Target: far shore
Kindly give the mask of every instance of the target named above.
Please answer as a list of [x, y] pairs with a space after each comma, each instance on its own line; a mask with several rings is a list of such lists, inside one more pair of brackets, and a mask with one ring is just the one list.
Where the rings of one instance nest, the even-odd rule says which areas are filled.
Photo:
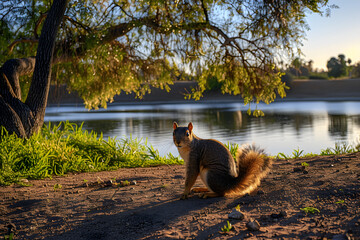
[[[284, 98], [277, 97], [276, 101], [360, 101], [360, 79], [326, 80], [316, 80], [300, 79], [291, 81], [290, 89], [287, 92], [287, 96]], [[196, 86], [196, 82], [192, 82], [176, 82], [171, 87], [171, 92], [154, 88], [151, 93], [144, 96], [143, 99], [136, 99], [134, 94], [122, 94], [114, 97], [114, 104], [139, 104], [144, 103], [148, 104], [175, 103], [210, 102], [218, 101], [225, 102], [242, 102], [241, 94], [236, 96], [227, 94], [224, 95], [220, 92], [208, 92], [204, 93], [204, 97], [198, 101], [184, 99], [184, 94], [190, 91], [192, 87]], [[83, 100], [74, 92], [68, 93], [65, 86], [60, 87], [54, 87], [50, 90], [48, 105], [50, 106], [73, 105], [83, 105]]]

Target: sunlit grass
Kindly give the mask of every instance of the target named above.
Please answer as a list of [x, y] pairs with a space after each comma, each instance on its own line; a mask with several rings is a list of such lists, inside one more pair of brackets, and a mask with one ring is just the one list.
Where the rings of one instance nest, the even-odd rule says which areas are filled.
[[292, 153], [289, 155], [287, 155], [283, 153], [278, 153], [276, 157], [276, 158], [281, 159], [294, 159], [306, 157], [323, 156], [332, 155], [336, 155], [352, 153], [357, 152], [360, 150], [360, 143], [355, 146], [345, 143], [335, 143], [335, 144], [334, 148], [330, 147], [320, 151], [320, 154], [308, 153], [304, 154], [304, 150], [296, 149], [294, 149]]
[[104, 139], [102, 134], [98, 134], [92, 131], [83, 130], [81, 126], [66, 122], [58, 125], [49, 124], [44, 126], [42, 130], [28, 139], [21, 139], [14, 135], [9, 135], [4, 128], [1, 129], [0, 142], [0, 185], [7, 185], [14, 182], [18, 182], [22, 179], [40, 179], [50, 177], [54, 175], [62, 175], [72, 172], [85, 172], [94, 171], [113, 170], [126, 167], [145, 167], [169, 164], [184, 164], [181, 159], [170, 154], [164, 157], [160, 156], [159, 152], [145, 141], [131, 137], [122, 139], [110, 138]]

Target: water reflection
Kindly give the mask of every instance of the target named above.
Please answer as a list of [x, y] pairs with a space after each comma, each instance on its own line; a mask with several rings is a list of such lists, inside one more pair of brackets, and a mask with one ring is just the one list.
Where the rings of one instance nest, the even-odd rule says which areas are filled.
[[174, 120], [183, 125], [193, 121], [195, 134], [203, 138], [215, 138], [223, 142], [248, 143], [254, 142], [266, 148], [269, 153], [274, 154], [281, 152], [289, 154], [296, 148], [302, 149], [306, 152], [318, 152], [322, 149], [334, 146], [335, 142], [342, 142], [354, 143], [360, 134], [360, 111], [357, 102], [281, 102], [268, 105], [262, 105], [258, 106], [266, 113], [265, 117], [255, 118], [246, 114], [247, 107], [239, 103], [193, 104], [130, 105], [122, 106], [118, 105], [110, 106], [107, 110], [95, 111], [88, 111], [80, 107], [54, 108], [48, 107], [44, 121], [58, 122], [67, 120], [78, 123], [84, 122], [83, 128], [100, 132], [105, 136], [115, 136], [119, 138], [132, 135], [134, 137], [146, 139], [163, 154], [170, 152], [177, 155], [177, 150], [172, 144], [172, 124]]
[[334, 136], [346, 136], [348, 131], [348, 117], [345, 115], [328, 115], [329, 119], [329, 124], [328, 128], [331, 135]]

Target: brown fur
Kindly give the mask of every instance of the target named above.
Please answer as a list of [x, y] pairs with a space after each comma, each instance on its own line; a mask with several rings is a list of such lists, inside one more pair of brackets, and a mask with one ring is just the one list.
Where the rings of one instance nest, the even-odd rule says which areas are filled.
[[266, 156], [263, 150], [253, 145], [245, 145], [238, 149], [236, 159], [236, 163], [227, 148], [221, 143], [212, 139], [202, 139], [197, 137], [192, 131], [193, 127], [191, 122], [187, 127], [180, 127], [174, 122], [173, 140], [186, 164], [186, 169], [185, 190], [180, 199], [187, 198], [196, 180], [199, 175], [210, 192], [203, 194], [203, 198], [228, 195], [243, 195], [252, 192], [259, 185], [261, 180], [271, 168], [272, 162], [270, 158]]

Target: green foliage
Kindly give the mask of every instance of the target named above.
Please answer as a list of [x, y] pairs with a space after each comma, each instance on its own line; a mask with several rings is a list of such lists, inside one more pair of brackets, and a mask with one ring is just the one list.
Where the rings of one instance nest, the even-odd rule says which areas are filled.
[[311, 214], [320, 213], [320, 210], [316, 208], [312, 207], [303, 207], [305, 208], [300, 208], [300, 210], [304, 211], [306, 214], [311, 213]]
[[360, 78], [360, 62], [356, 63], [352, 68], [351, 75], [352, 78]]
[[[305, 12], [323, 13], [328, 10], [328, 0], [296, 1], [281, 0], [267, 1], [209, 1], [170, 1], [92, 1], [88, 0], [80, 1], [70, 0], [58, 36], [54, 59], [60, 61], [53, 67], [52, 76], [53, 82], [57, 84], [67, 84], [69, 91], [77, 91], [88, 108], [106, 107], [107, 102], [112, 101], [114, 95], [134, 92], [139, 98], [151, 91], [152, 86], [168, 91], [172, 82], [185, 74], [199, 82], [199, 86], [186, 97], [199, 99], [207, 88], [218, 88], [224, 93], [241, 94], [246, 104], [253, 102], [272, 103], [277, 96], [284, 97], [286, 86], [281, 80], [281, 73], [274, 67], [278, 59], [295, 56], [300, 50], [301, 42], [307, 29]], [[0, 4], [0, 52], [0, 65], [9, 59], [36, 55], [37, 42], [45, 15], [53, 1], [45, 0], [36, 1], [2, 0]], [[24, 92], [29, 84], [22, 84]], [[262, 115], [257, 110], [255, 115]]]
[[345, 55], [339, 53], [338, 58], [333, 57], [327, 62], [328, 74], [329, 77], [333, 77], [336, 78], [349, 75], [348, 74], [348, 70], [347, 63], [351, 63], [351, 59], [345, 60]]
[[301, 165], [302, 166], [306, 168], [307, 167], [309, 167], [309, 164], [306, 162], [302, 162]]
[[283, 153], [278, 153], [277, 158], [280, 159], [287, 159], [292, 158], [296, 159], [301, 157], [304, 151], [305, 150], [301, 150], [298, 148], [299, 149], [294, 149], [292, 153], [293, 154], [288, 156]]
[[227, 220], [227, 224], [222, 227], [221, 230], [223, 233], [227, 233], [233, 228], [232, 224], [228, 221]]
[[355, 147], [355, 148], [351, 145], [344, 143], [335, 143], [335, 146], [332, 148], [326, 148], [326, 149], [321, 151], [320, 155], [333, 155], [344, 154], [351, 153], [359, 151], [360, 150]]
[[236, 159], [236, 156], [239, 146], [238, 144], [234, 143], [227, 142], [225, 145], [226, 148], [228, 148], [233, 158]]
[[322, 80], [328, 80], [329, 78], [327, 73], [325, 72], [316, 73], [312, 72], [311, 74], [310, 72], [309, 79]]
[[[331, 148], [327, 148], [323, 150], [320, 151], [320, 154], [316, 154], [312, 153], [303, 154], [303, 150], [298, 149], [294, 149], [292, 153], [292, 155], [287, 155], [283, 153], [278, 153], [276, 157], [276, 158], [281, 159], [289, 159], [293, 158], [296, 159], [302, 157], [312, 157], [320, 155], [320, 156], [333, 155], [346, 154], [350, 153], [357, 152], [360, 150], [360, 144], [355, 147], [349, 144], [343, 143], [335, 143], [335, 147]], [[301, 165], [306, 167], [309, 165], [305, 162], [304, 161]]]
[[56, 184], [58, 183], [54, 184], [53, 190], [56, 191], [61, 189], [62, 187], [62, 185], [60, 184]]
[[293, 154], [293, 158], [297, 159], [297, 158], [301, 157], [301, 156], [304, 151], [305, 150], [301, 150], [298, 148], [299, 149], [294, 149], [292, 153]]
[[279, 159], [287, 159], [291, 158], [289, 157], [285, 154], [280, 152], [280, 153], [277, 154], [276, 158]]
[[[220, 87], [222, 93], [237, 95], [241, 94], [245, 105], [249, 104], [253, 102], [257, 103], [262, 102], [268, 104], [274, 101], [277, 96], [283, 97], [287, 96], [285, 90], [289, 88], [281, 81], [282, 72], [276, 72], [275, 66], [270, 64], [263, 67], [266, 69], [247, 68], [240, 63], [233, 59], [230, 59], [224, 63], [218, 62], [212, 65], [207, 69], [202, 71], [197, 77], [198, 84], [197, 88], [193, 88], [191, 92], [185, 96], [188, 99], [193, 98], [198, 101], [203, 96], [203, 92], [208, 89], [210, 79], [213, 86]], [[260, 116], [264, 114], [261, 111], [256, 109], [254, 112], [254, 116]], [[242, 82], [238, 82], [240, 78]]]
[[54, 126], [50, 124], [44, 126], [42, 130], [27, 140], [19, 138], [14, 135], [9, 135], [4, 128], [2, 128], [0, 138], [0, 185], [6, 185], [14, 182], [18, 182], [21, 178], [34, 179], [40, 179], [57, 175], [63, 175], [69, 172], [82, 172], [112, 170], [125, 167], [139, 167], [154, 166], [168, 164], [183, 164], [182, 160], [170, 154], [166, 157], [161, 157], [158, 152], [149, 146], [140, 139], [135, 139], [131, 137], [119, 140], [115, 138], [109, 138], [105, 141], [102, 135], [84, 130], [79, 126], [67, 122]]
[[312, 70], [312, 61], [310, 61], [307, 63], [306, 64], [305, 60], [299, 58], [299, 57], [295, 57], [297, 58], [293, 59], [288, 69], [287, 70], [287, 74], [289, 74], [297, 78], [307, 78]]
[[4, 240], [13, 240], [14, 238], [14, 233], [9, 233], [11, 234], [7, 235], [4, 236]]

